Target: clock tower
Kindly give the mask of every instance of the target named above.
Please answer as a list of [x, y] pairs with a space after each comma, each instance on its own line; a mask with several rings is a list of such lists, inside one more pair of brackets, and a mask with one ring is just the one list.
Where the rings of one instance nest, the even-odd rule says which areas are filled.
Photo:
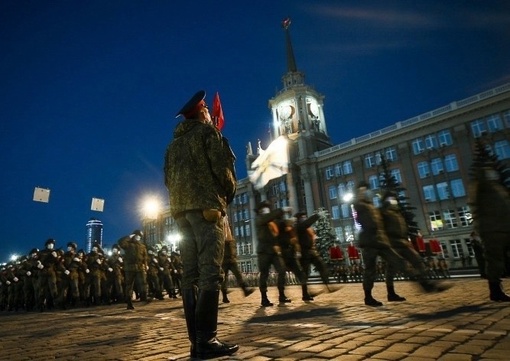
[[290, 204], [296, 211], [301, 210], [311, 214], [317, 205], [314, 205], [311, 184], [317, 181], [317, 173], [313, 161], [314, 153], [332, 146], [327, 130], [324, 112], [324, 96], [305, 83], [305, 74], [297, 69], [289, 31], [290, 19], [288, 18], [281, 23], [285, 32], [287, 65], [287, 72], [282, 78], [283, 88], [268, 102], [272, 113], [271, 135], [273, 140], [282, 135], [289, 139], [289, 175], [287, 179], [287, 185], [291, 196]]

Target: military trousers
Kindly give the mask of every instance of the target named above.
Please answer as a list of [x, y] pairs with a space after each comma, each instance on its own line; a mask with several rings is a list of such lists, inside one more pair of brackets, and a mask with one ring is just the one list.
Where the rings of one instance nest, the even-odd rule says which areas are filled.
[[210, 221], [205, 219], [202, 210], [195, 210], [181, 213], [176, 219], [182, 238], [180, 245], [183, 268], [181, 287], [183, 290], [190, 289], [196, 286], [201, 290], [208, 291], [219, 291], [224, 278], [222, 267], [225, 240], [224, 235], [224, 226], [223, 217], [220, 217], [216, 220]]
[[258, 264], [260, 275], [259, 284], [259, 288], [262, 293], [267, 292], [267, 283], [271, 266], [272, 265], [277, 273], [277, 284], [278, 290], [283, 290], [285, 285], [286, 271], [284, 262], [281, 256], [275, 253], [258, 253]]

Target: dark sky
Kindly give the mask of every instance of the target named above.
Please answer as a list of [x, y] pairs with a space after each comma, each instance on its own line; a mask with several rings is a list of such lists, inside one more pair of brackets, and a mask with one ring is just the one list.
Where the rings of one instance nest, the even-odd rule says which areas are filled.
[[[292, 19], [291, 34], [298, 69], [306, 73], [306, 82], [325, 96], [325, 111], [329, 134], [336, 144], [426, 112], [510, 81], [510, 1], [453, 0], [393, 1], [322, 0], [250, 1], [191, 1], [89, 0], [85, 1], [1, 0], [0, 5], [0, 157], [3, 174], [0, 183], [0, 261], [6, 261], [12, 253], [27, 254], [32, 247], [43, 248], [46, 238], [56, 238], [58, 248], [73, 240], [85, 247], [85, 223], [94, 216], [104, 222], [104, 241], [108, 244], [140, 227], [141, 205], [147, 195], [158, 196], [163, 204], [168, 203], [162, 172], [164, 152], [177, 122], [174, 114], [199, 89], [207, 90], [209, 105], [216, 90], [220, 94], [226, 120], [224, 131], [237, 156], [238, 179], [247, 176], [244, 161], [246, 144], [261, 139], [263, 147], [267, 146], [267, 129], [272, 117], [267, 102], [282, 88], [281, 77], [286, 71], [285, 38], [280, 22], [288, 16]], [[33, 202], [32, 197], [35, 186], [51, 189], [50, 203]], [[92, 196], [106, 200], [103, 213], [90, 210]]]

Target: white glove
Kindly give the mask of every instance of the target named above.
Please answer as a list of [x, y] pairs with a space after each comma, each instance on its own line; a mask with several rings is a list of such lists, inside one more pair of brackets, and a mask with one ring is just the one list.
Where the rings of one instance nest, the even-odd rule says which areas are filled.
[[162, 267], [159, 268], [161, 272], [162, 271], [165, 269]]
[[26, 274], [27, 276], [31, 276], [31, 272], [29, 271], [27, 271]]
[[87, 269], [85, 271], [87, 274], [91, 272], [89, 271], [91, 270]]
[[123, 261], [122, 257], [119, 257], [118, 260], [120, 263], [123, 263]]
[[102, 264], [102, 263], [101, 259], [97, 259], [96, 261], [98, 264]]
[[109, 272], [112, 272], [113, 270], [110, 266], [108, 269]]
[[58, 256], [56, 252], [54, 251], [50, 254], [52, 254], [52, 256], [56, 258]]
[[10, 281], [6, 281], [6, 284], [9, 285], [12, 283]]
[[81, 262], [81, 260], [77, 257], [75, 257], [74, 259], [73, 257], [73, 261], [77, 262]]
[[65, 270], [64, 272], [67, 276], [68, 274], [69, 276], [70, 272], [69, 270]]
[[43, 269], [44, 267], [45, 266], [41, 263], [40, 263], [36, 266], [40, 269]]
[[18, 282], [20, 280], [16, 277], [13, 278], [14, 282]]

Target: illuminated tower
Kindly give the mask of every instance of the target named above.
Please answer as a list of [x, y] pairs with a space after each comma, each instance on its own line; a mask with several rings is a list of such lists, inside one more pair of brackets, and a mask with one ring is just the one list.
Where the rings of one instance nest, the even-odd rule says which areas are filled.
[[103, 230], [103, 225], [101, 221], [92, 217], [86, 224], [87, 231], [86, 246], [86, 251], [88, 254], [91, 250], [93, 242], [98, 242], [102, 248]]
[[313, 160], [315, 153], [328, 148], [332, 146], [327, 130], [324, 112], [324, 96], [305, 83], [305, 74], [298, 70], [291, 41], [289, 27], [291, 23], [289, 17], [281, 23], [285, 33], [285, 38], [287, 65], [287, 71], [282, 78], [283, 88], [269, 102], [273, 120], [271, 128], [272, 140], [283, 135], [289, 140], [289, 162], [290, 170], [286, 178], [286, 196], [289, 201], [289, 205], [296, 210], [302, 210], [311, 215], [314, 209], [313, 194], [312, 190], [318, 181], [316, 169]]

